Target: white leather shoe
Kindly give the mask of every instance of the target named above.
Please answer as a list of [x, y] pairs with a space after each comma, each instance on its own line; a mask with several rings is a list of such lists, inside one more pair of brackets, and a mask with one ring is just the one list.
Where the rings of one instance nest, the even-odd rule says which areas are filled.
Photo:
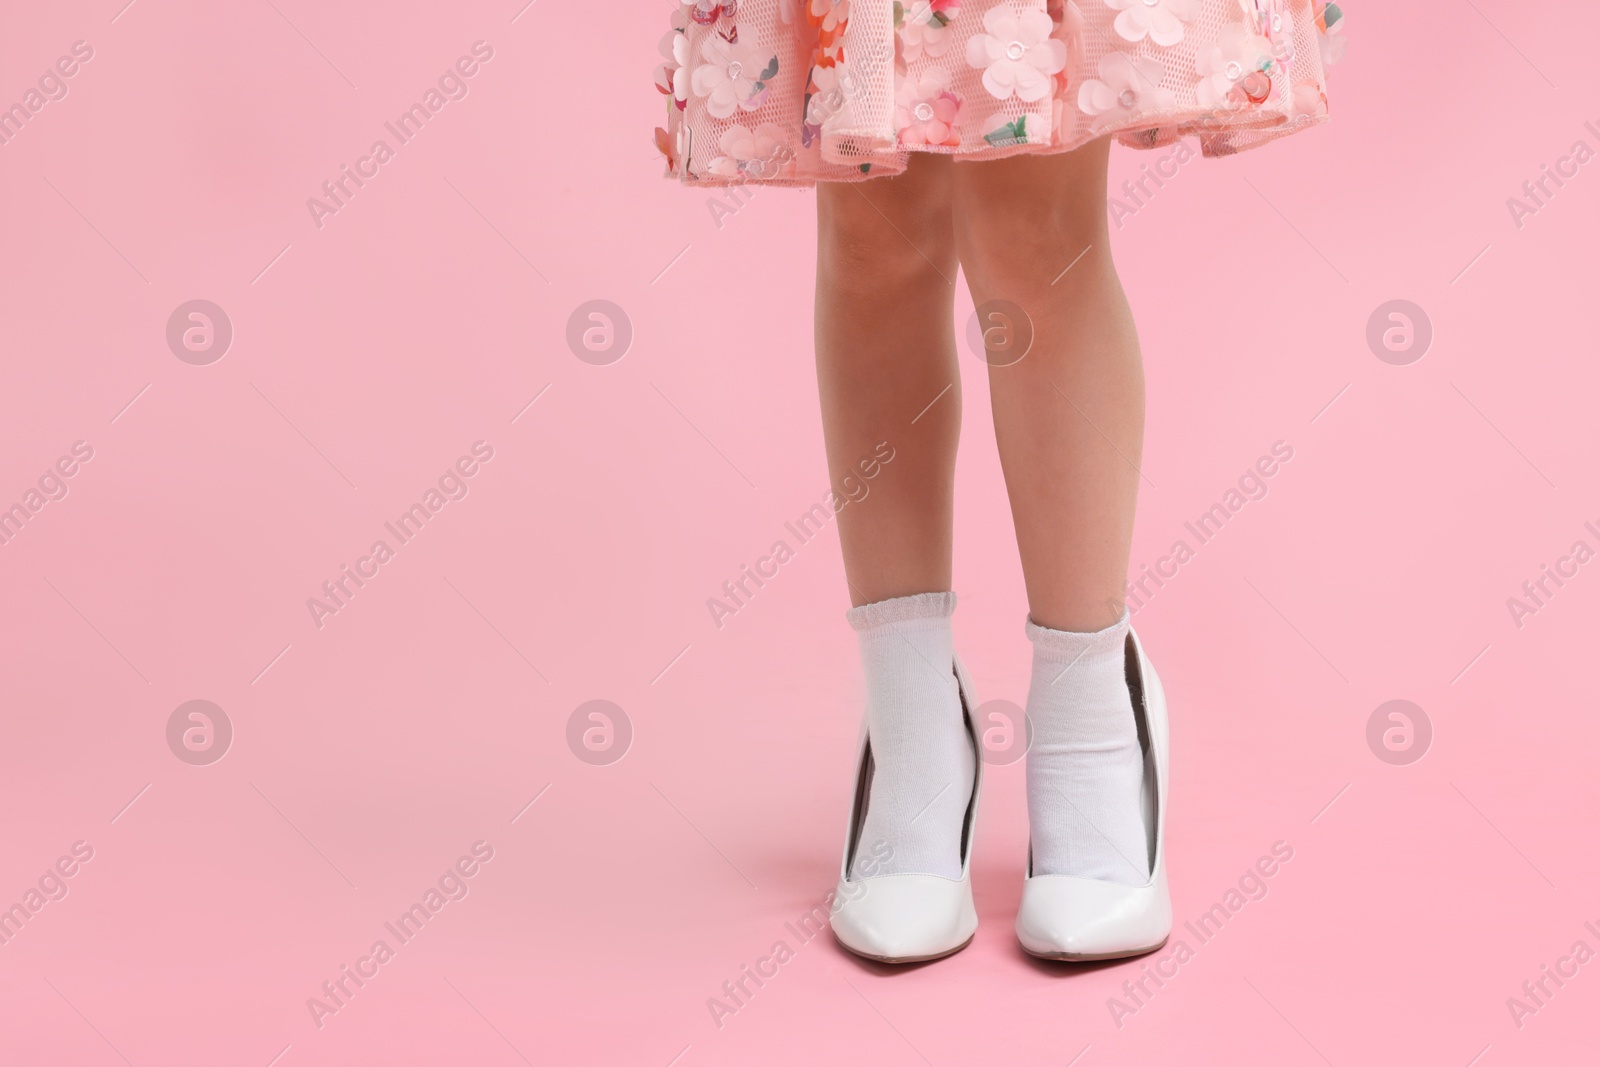
[[838, 943], [855, 954], [884, 963], [912, 963], [940, 958], [966, 947], [978, 927], [970, 880], [970, 861], [983, 766], [975, 728], [977, 705], [971, 682], [958, 657], [953, 663], [968, 737], [974, 751], [974, 780], [962, 830], [960, 878], [955, 879], [929, 874], [894, 874], [852, 879], [852, 869], [865, 819], [872, 767], [870, 746], [864, 718], [858, 752], [856, 783], [840, 876], [832, 907], [831, 925]]
[[1148, 844], [1151, 875], [1147, 884], [1132, 886], [1062, 875], [1033, 876], [1031, 851], [1015, 930], [1025, 951], [1037, 957], [1054, 960], [1091, 961], [1142, 955], [1164, 946], [1172, 928], [1172, 912], [1164, 862], [1164, 838], [1168, 784], [1168, 721], [1164, 690], [1136, 635], [1130, 630], [1126, 646], [1127, 678], [1144, 755], [1143, 812]]

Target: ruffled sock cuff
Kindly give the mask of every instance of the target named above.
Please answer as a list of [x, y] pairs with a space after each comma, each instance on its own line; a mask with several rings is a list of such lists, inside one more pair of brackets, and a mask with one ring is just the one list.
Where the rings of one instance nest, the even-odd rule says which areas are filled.
[[889, 599], [852, 608], [847, 611], [846, 618], [852, 628], [858, 632], [893, 623], [948, 618], [952, 616], [956, 606], [956, 594], [947, 591], [926, 593]]
[[1130, 617], [1125, 607], [1122, 615], [1116, 622], [1099, 631], [1084, 633], [1056, 630], [1038, 625], [1029, 616], [1025, 628], [1027, 636], [1037, 650], [1049, 655], [1070, 657], [1121, 654], [1130, 626]]

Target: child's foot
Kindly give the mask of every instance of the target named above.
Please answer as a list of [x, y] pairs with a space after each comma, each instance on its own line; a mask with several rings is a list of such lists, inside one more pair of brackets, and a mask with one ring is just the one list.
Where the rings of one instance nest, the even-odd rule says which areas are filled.
[[849, 620], [858, 631], [867, 684], [866, 727], [859, 756], [855, 799], [840, 881], [833, 901], [832, 928], [839, 942], [854, 953], [883, 962], [900, 963], [936, 959], [970, 944], [977, 926], [968, 866], [981, 772], [968, 719], [977, 706], [970, 684], [952, 651], [949, 617], [954, 607], [953, 593], [934, 593], [885, 601], [851, 610]]
[[955, 608], [955, 594], [944, 592], [897, 598], [851, 609], [847, 617], [858, 635], [867, 691], [867, 717], [873, 767], [865, 819], [851, 877], [914, 873], [960, 878], [962, 827], [972, 791], [976, 759], [964, 724], [961, 700], [952, 667], [954, 659], [950, 618]]
[[1143, 756], [1125, 672], [1125, 648], [1130, 624], [1126, 613], [1113, 626], [1090, 634], [1047, 629], [1029, 621], [1026, 628], [1035, 650], [1027, 710], [1033, 734], [1027, 757], [1027, 788], [1034, 875], [1065, 875], [1126, 885], [1142, 885], [1149, 881], [1148, 843], [1142, 806]]
[[[1029, 753], [1028, 780], [1032, 842], [1031, 867], [1025, 881], [1015, 926], [1024, 950], [1046, 959], [1080, 961], [1124, 958], [1160, 949], [1171, 934], [1172, 914], [1163, 856], [1168, 772], [1167, 710], [1163, 689], [1143, 649], [1124, 621], [1099, 634], [1070, 634], [1029, 626], [1036, 650], [1030, 713], [1035, 716], [1034, 744]], [[1054, 692], [1078, 674], [1070, 700]]]

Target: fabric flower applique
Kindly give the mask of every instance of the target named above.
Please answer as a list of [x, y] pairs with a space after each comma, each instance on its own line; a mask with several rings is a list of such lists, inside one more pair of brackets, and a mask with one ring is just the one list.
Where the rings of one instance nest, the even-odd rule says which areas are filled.
[[660, 51], [665, 60], [655, 70], [655, 84], [659, 91], [672, 98], [679, 111], [686, 108], [689, 78], [687, 67], [689, 59], [689, 47], [686, 32], [687, 18], [681, 9], [672, 16], [672, 28], [660, 41]]
[[1103, 56], [1098, 65], [1098, 78], [1085, 80], [1079, 87], [1078, 106], [1084, 113], [1096, 119], [1096, 125], [1126, 120], [1137, 115], [1175, 110], [1176, 94], [1160, 85], [1164, 69], [1159, 61], [1146, 57], [1133, 58], [1122, 52], [1114, 52]]
[[1082, 11], [1073, 0], [1048, 0], [1047, 11], [1056, 27], [1055, 36], [1065, 41], [1068, 49], [1068, 61], [1065, 69], [1057, 77], [1060, 90], [1064, 91], [1082, 68], [1084, 64], [1086, 27]]
[[1168, 47], [1181, 43], [1185, 35], [1185, 24], [1194, 20], [1198, 10], [1197, 0], [1105, 0], [1109, 7], [1119, 12], [1114, 23], [1115, 32], [1128, 41], [1138, 42], [1148, 38], [1157, 45]]
[[1051, 36], [1055, 25], [1045, 11], [1035, 9], [1018, 11], [1006, 4], [988, 9], [983, 18], [985, 33], [975, 34], [968, 38], [967, 57], [969, 65], [983, 70], [982, 81], [989, 94], [1002, 101], [1015, 96], [1025, 102], [1035, 102], [1051, 94], [1052, 77], [1066, 68], [1067, 50], [1064, 42]]
[[897, 0], [894, 5], [895, 23], [904, 59], [911, 63], [922, 57], [940, 58], [948, 51], [952, 35], [948, 27], [959, 13], [960, 0]]
[[848, 21], [850, 0], [809, 0], [807, 11], [809, 21], [824, 34], [833, 35], [842, 33]]
[[676, 176], [682, 172], [689, 154], [690, 130], [684, 123], [668, 123], [676, 129], [656, 128], [655, 133], [656, 146], [665, 158], [667, 163], [667, 174]]
[[1293, 17], [1286, 5], [1286, 0], [1250, 0], [1249, 6], [1253, 5], [1254, 13], [1250, 26], [1255, 34], [1268, 39], [1278, 72], [1292, 70], [1295, 59], [1295, 34]]
[[719, 177], [767, 180], [779, 177], [792, 168], [796, 157], [783, 128], [773, 123], [761, 123], [753, 130], [737, 123], [724, 130], [719, 140], [720, 155], [713, 158], [707, 166], [708, 172]]
[[950, 90], [951, 76], [948, 71], [934, 66], [922, 71], [920, 78], [902, 80], [896, 92], [895, 122], [901, 144], [958, 147], [961, 143], [959, 128], [964, 108], [962, 97]]
[[697, 25], [708, 26], [713, 24], [724, 15], [732, 18], [737, 12], [737, 0], [728, 0], [724, 3], [717, 0], [683, 0], [689, 9], [689, 16]]
[[849, 106], [848, 98], [841, 84], [840, 73], [845, 68], [814, 66], [811, 71], [810, 83], [804, 103], [804, 114], [802, 122], [802, 144], [808, 149], [820, 134], [825, 122]]
[[1196, 57], [1196, 71], [1201, 77], [1195, 88], [1197, 99], [1201, 106], [1220, 110], [1233, 109], [1261, 103], [1271, 95], [1275, 64], [1271, 41], [1236, 22], [1224, 27], [1213, 44], [1199, 50]]
[[840, 65], [844, 60], [844, 37], [849, 17], [849, 0], [803, 0], [806, 23], [816, 31], [815, 50], [811, 65], [813, 80], [818, 70], [827, 69]]
[[993, 147], [1005, 147], [1035, 143], [1046, 143], [1049, 136], [1050, 121], [1041, 115], [1029, 112], [1008, 121], [1004, 113], [998, 112], [989, 117], [982, 126], [984, 141]]
[[1055, 96], [1053, 100], [1053, 120], [1052, 124], [1057, 143], [1069, 144], [1074, 142], [1082, 112], [1061, 96]]
[[707, 98], [706, 109], [714, 118], [727, 119], [740, 109], [753, 112], [766, 101], [768, 85], [778, 72], [777, 54], [762, 48], [751, 34], [742, 39], [712, 35], [701, 45], [700, 62], [693, 70], [691, 86], [695, 95]]
[[1297, 83], [1294, 87], [1291, 99], [1292, 103], [1292, 114], [1296, 116], [1324, 114], [1327, 109], [1327, 98], [1322, 86], [1314, 80], [1307, 79]]
[[1318, 41], [1323, 67], [1330, 67], [1341, 61], [1347, 51], [1348, 41], [1344, 34], [1346, 19], [1342, 10], [1336, 3], [1318, 4], [1316, 24], [1319, 31]]

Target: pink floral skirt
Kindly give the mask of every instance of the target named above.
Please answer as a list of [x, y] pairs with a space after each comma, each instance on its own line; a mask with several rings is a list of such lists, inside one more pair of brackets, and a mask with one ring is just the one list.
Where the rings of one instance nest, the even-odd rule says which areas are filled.
[[1207, 156], [1233, 153], [1327, 120], [1324, 68], [1342, 52], [1344, 17], [1337, 4], [1307, 0], [681, 0], [664, 41], [656, 85], [667, 99], [667, 126], [656, 133], [669, 175], [691, 184], [809, 185], [819, 181], [857, 180], [902, 172], [912, 152], [934, 152], [971, 160], [1067, 151], [1108, 134], [1133, 147], [1155, 148], [1192, 133]]

